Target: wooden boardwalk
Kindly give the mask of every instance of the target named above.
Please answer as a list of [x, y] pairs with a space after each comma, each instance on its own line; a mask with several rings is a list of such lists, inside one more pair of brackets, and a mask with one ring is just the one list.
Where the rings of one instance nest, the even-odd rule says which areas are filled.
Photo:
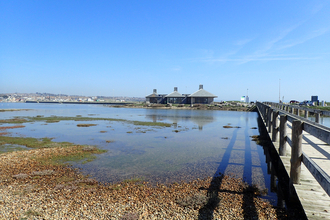
[[[295, 190], [303, 207], [305, 212], [308, 219], [330, 219], [330, 198], [328, 194], [304, 164], [305, 163], [301, 163], [300, 184], [293, 184]], [[303, 130], [301, 144], [303, 153], [302, 160], [307, 157], [321, 169], [326, 174], [323, 176], [330, 176], [330, 145], [324, 142], [312, 135], [304, 131]], [[287, 129], [286, 131], [288, 144], [287, 145], [287, 149], [284, 156], [280, 156], [282, 162], [290, 178], [291, 161], [291, 157], [292, 133], [292, 123], [287, 122]], [[273, 144], [279, 154], [279, 141], [275, 141]], [[266, 126], [270, 137], [273, 137], [272, 129], [270, 129]], [[264, 121], [265, 125], [266, 123], [262, 114], [260, 114]]]

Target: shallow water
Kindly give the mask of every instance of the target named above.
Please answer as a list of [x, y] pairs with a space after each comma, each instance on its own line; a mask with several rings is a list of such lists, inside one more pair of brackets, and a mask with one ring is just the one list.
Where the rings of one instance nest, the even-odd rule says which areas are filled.
[[[33, 116], [42, 115], [46, 117], [51, 115], [62, 116], [73, 116], [113, 118], [153, 122], [162, 122], [171, 123], [172, 127], [146, 126], [137, 126], [127, 122], [109, 121], [94, 121], [90, 122], [68, 121], [62, 121], [55, 123], [38, 122], [24, 123], [25, 128], [9, 129], [9, 136], [21, 136], [41, 138], [46, 137], [54, 138], [53, 141], [66, 141], [78, 144], [94, 145], [107, 150], [104, 154], [98, 155], [96, 160], [85, 164], [71, 163], [74, 167], [81, 168], [82, 172], [104, 182], [115, 182], [133, 178], [140, 178], [149, 182], [171, 183], [213, 176], [223, 173], [242, 178], [248, 183], [257, 185], [261, 189], [265, 189], [269, 192], [266, 197], [275, 201], [277, 196], [270, 191], [270, 176], [267, 172], [266, 156], [263, 148], [255, 143], [250, 136], [259, 135], [258, 126], [258, 114], [253, 112], [212, 111], [204, 110], [179, 110], [147, 109], [113, 108], [95, 105], [36, 104], [27, 103], [4, 103], [0, 108], [11, 108], [34, 109], [29, 111], [0, 112], [0, 119], [11, 118], [18, 116]], [[92, 123], [98, 125], [89, 127], [76, 127], [80, 123]], [[222, 128], [226, 125], [230, 125], [235, 128]]]

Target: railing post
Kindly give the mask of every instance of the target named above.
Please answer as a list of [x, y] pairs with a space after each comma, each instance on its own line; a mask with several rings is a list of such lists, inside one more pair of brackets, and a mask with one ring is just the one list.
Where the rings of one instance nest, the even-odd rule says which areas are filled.
[[279, 152], [280, 156], [286, 156], [286, 152], [287, 138], [287, 116], [285, 115], [281, 115], [280, 118], [280, 139]]
[[315, 112], [315, 122], [318, 123], [320, 122], [320, 113], [319, 112]]
[[269, 123], [268, 119], [269, 109], [270, 109], [267, 105], [265, 108], [265, 117], [264, 117], [266, 124], [266, 128], [267, 128]]
[[265, 105], [263, 105], [259, 104], [260, 108], [261, 106], [261, 110], [263, 118], [264, 120], [265, 118], [266, 110]]
[[272, 126], [273, 127], [272, 130], [272, 140], [273, 142], [277, 142], [278, 140], [278, 117], [279, 113], [278, 111], [274, 111], [273, 113]]
[[297, 116], [300, 116], [300, 111], [298, 107], [297, 110]]
[[274, 109], [270, 108], [268, 110], [268, 133], [271, 133], [272, 131], [272, 118], [273, 110]]
[[304, 118], [308, 118], [308, 115], [309, 111], [307, 110], [305, 110]]
[[298, 120], [294, 120], [292, 123], [292, 137], [291, 156], [291, 162], [290, 177], [290, 181], [294, 184], [299, 184], [300, 182], [301, 165], [302, 157], [302, 137], [303, 125], [302, 121]]

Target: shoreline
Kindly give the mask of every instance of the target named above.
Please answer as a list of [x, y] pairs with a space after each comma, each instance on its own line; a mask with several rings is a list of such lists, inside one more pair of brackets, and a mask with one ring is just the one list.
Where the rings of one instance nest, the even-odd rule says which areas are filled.
[[183, 105], [177, 104], [179, 105], [163, 104], [145, 104], [141, 105], [133, 104], [129, 104], [125, 105], [117, 105], [119, 106], [113, 105], [106, 105], [107, 107], [116, 108], [135, 108], [156, 109], [172, 109], [179, 110], [177, 109], [190, 110], [213, 110], [234, 111], [255, 111], [254, 108], [255, 105], [250, 106], [236, 105], [230, 104], [232, 105], [225, 105], [217, 104], [213, 105], [199, 104], [195, 104], [191, 107], [190, 105]]
[[[13, 219], [26, 218], [40, 219], [77, 218], [120, 219], [158, 219], [162, 218], [171, 219], [194, 219], [203, 218], [208, 219], [212, 217], [222, 219], [254, 219], [284, 219], [288, 217], [287, 211], [273, 206], [268, 202], [258, 197], [261, 193], [257, 189], [247, 185], [242, 179], [225, 176], [215, 178], [197, 179], [187, 183], [182, 182], [168, 185], [159, 184], [155, 186], [133, 179], [113, 184], [102, 184], [81, 174], [78, 169], [74, 169], [66, 165], [59, 165], [43, 164], [34, 159], [41, 157], [46, 158], [51, 155], [68, 153], [71, 148], [43, 148], [24, 151], [17, 151], [0, 154], [0, 200], [1, 218]], [[216, 197], [210, 196], [216, 193]]]
[[[0, 219], [58, 219], [62, 218], [73, 219], [183, 219], [242, 219], [287, 219], [298, 217], [286, 210], [271, 205], [269, 201], [264, 200], [259, 196], [263, 193], [255, 187], [247, 185], [242, 179], [225, 176], [215, 178], [195, 179], [189, 182], [174, 183], [169, 185], [159, 184], [154, 185], [136, 178], [126, 180], [111, 184], [98, 182], [82, 174], [79, 169], [74, 169], [68, 165], [57, 165], [44, 163], [41, 161], [49, 161], [50, 156], [69, 156], [77, 146], [59, 147], [48, 147], [53, 145], [47, 144], [47, 147], [23, 151], [8, 152], [0, 154], [0, 210], [1, 208]], [[177, 108], [182, 109], [181, 107], [173, 106]]]

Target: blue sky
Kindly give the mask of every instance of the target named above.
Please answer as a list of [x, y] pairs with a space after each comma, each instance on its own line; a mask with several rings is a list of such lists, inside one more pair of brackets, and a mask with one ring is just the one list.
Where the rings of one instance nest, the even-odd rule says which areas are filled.
[[91, 95], [143, 97], [150, 94], [154, 88], [160, 93], [171, 93], [176, 86], [181, 93], [192, 93], [198, 90], [199, 84], [204, 84], [204, 89], [218, 96], [218, 100], [239, 100], [241, 96], [248, 94], [251, 100], [278, 101], [280, 87], [280, 95], [286, 102], [292, 99], [307, 100], [313, 95], [318, 95], [320, 100], [330, 101], [330, 1], [219, 1], [96, 1], [50, 0], [46, 1], [12, 0], [0, 2], [0, 93], [17, 92], [33, 93], [38, 92], [60, 93], [74, 95]]

